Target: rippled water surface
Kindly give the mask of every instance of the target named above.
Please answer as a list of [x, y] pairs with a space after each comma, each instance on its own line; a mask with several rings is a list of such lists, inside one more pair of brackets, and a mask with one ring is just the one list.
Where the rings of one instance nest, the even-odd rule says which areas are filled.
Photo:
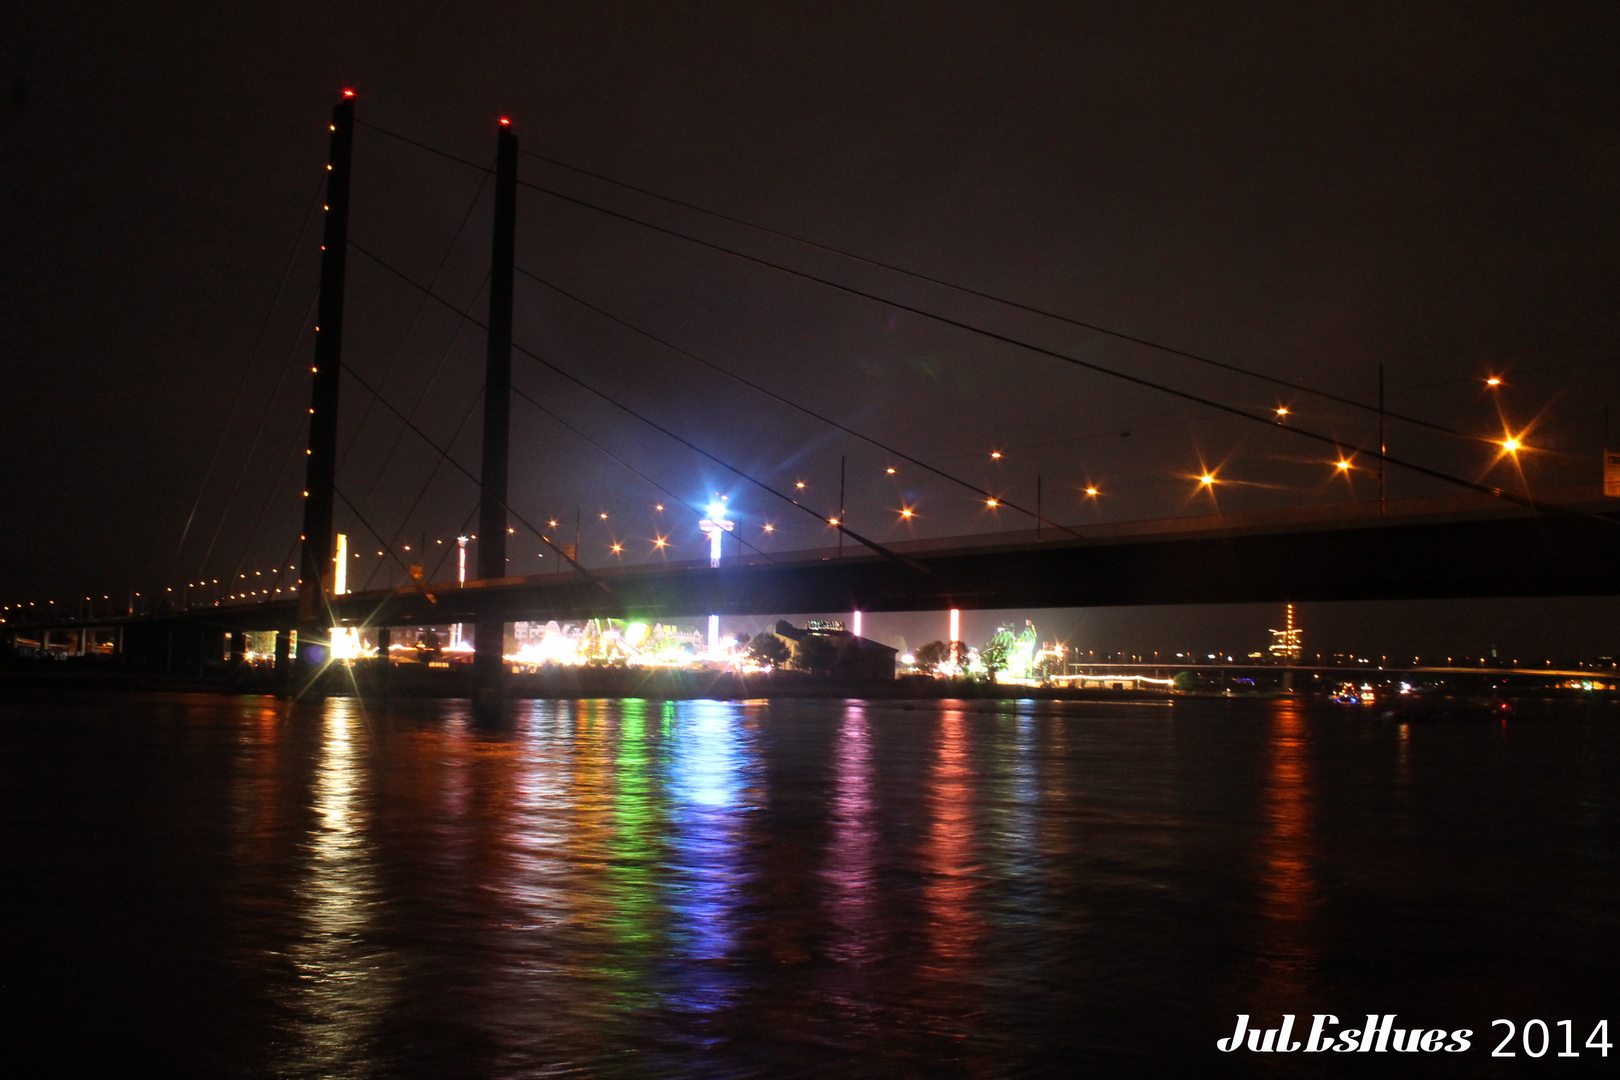
[[[1125, 704], [607, 701], [515, 703], [503, 725], [478, 726], [461, 702], [366, 705], [348, 698], [301, 706], [256, 697], [14, 696], [0, 702], [0, 781], [4, 804], [6, 1059], [41, 1074], [312, 1076], [664, 1077], [1153, 1075], [1162, 1071], [1347, 1075], [1345, 1059], [1221, 1055], [1213, 1046], [1239, 1014], [1394, 1012], [1424, 1026], [1485, 1029], [1495, 1017], [1571, 1018], [1581, 1033], [1605, 1016], [1620, 1038], [1617, 716], [1606, 707], [1571, 704], [1415, 722], [1274, 701]], [[1572, 1074], [1597, 1060], [1496, 1062], [1479, 1052], [1421, 1061], [1435, 1075]]]

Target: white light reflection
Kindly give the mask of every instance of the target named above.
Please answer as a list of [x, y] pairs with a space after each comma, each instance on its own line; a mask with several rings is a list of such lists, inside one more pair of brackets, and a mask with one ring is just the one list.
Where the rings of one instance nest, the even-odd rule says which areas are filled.
[[312, 794], [312, 808], [317, 817], [308, 842], [309, 857], [298, 894], [303, 910], [304, 933], [291, 954], [302, 988], [294, 1004], [300, 1016], [296, 1028], [300, 1043], [298, 1071], [319, 1075], [366, 1075], [382, 1069], [375, 1043], [377, 1026], [393, 999], [400, 976], [394, 958], [369, 938], [381, 903], [379, 877], [366, 832], [365, 803], [370, 794], [370, 778], [356, 744], [365, 739], [364, 719], [356, 699], [331, 697], [324, 705], [324, 736]]

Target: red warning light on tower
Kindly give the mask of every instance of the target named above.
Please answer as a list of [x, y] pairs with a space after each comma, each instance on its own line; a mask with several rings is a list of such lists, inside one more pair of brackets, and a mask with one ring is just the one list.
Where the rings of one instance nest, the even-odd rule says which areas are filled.
[[499, 118], [500, 125], [505, 126], [510, 126], [511, 120], [507, 117], [503, 116]]
[[355, 97], [355, 90], [348, 88], [344, 88], [341, 95], [345, 98], [351, 98]]

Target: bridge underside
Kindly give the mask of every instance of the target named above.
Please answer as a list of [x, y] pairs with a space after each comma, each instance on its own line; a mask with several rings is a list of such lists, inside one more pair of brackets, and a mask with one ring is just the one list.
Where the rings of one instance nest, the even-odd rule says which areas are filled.
[[[1237, 527], [1036, 542], [1031, 537], [975, 546], [909, 545], [901, 562], [864, 552], [840, 559], [815, 554], [712, 568], [689, 564], [592, 571], [594, 583], [574, 573], [427, 589], [366, 593], [343, 596], [334, 605], [335, 620], [351, 624], [441, 624], [491, 618], [514, 620], [680, 617], [815, 612], [1067, 607], [1488, 597], [1620, 595], [1620, 515], [1602, 506], [1580, 512], [1435, 520], [1361, 520], [1292, 528]], [[277, 604], [247, 609], [213, 609], [222, 625], [273, 629], [288, 620]]]
[[[1545, 515], [1503, 514], [1498, 505], [1486, 511], [1381, 518], [1365, 507], [1261, 521], [1221, 518], [1116, 527], [1113, 535], [1036, 542], [1031, 534], [897, 545], [904, 562], [866, 553], [840, 558], [820, 551], [711, 568], [705, 563], [592, 570], [593, 582], [575, 573], [343, 595], [331, 610], [333, 624], [410, 626], [491, 621], [688, 618], [710, 614], [769, 615], [861, 610], [868, 612], [1281, 602], [1620, 595], [1620, 512], [1603, 503], [1569, 508]], [[125, 625], [129, 646], [172, 649], [188, 635], [237, 630], [285, 630], [297, 625], [296, 601], [200, 609], [163, 616], [97, 621], [96, 626]]]

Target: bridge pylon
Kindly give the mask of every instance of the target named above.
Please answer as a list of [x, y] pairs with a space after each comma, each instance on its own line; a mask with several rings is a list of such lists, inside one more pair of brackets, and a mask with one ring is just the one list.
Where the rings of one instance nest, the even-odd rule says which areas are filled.
[[310, 408], [299, 593], [296, 683], [300, 689], [307, 686], [328, 658], [330, 646], [330, 584], [333, 578], [333, 526], [342, 336], [354, 114], [353, 92], [345, 90], [332, 115], [327, 184], [323, 212], [324, 226]]
[[[487, 340], [478, 550], [479, 577], [488, 582], [506, 577], [508, 469], [518, 141], [506, 117], [501, 119], [498, 135]], [[505, 685], [504, 649], [505, 621], [499, 615], [485, 616], [475, 622], [474, 654], [475, 702], [483, 708], [498, 707]]]

